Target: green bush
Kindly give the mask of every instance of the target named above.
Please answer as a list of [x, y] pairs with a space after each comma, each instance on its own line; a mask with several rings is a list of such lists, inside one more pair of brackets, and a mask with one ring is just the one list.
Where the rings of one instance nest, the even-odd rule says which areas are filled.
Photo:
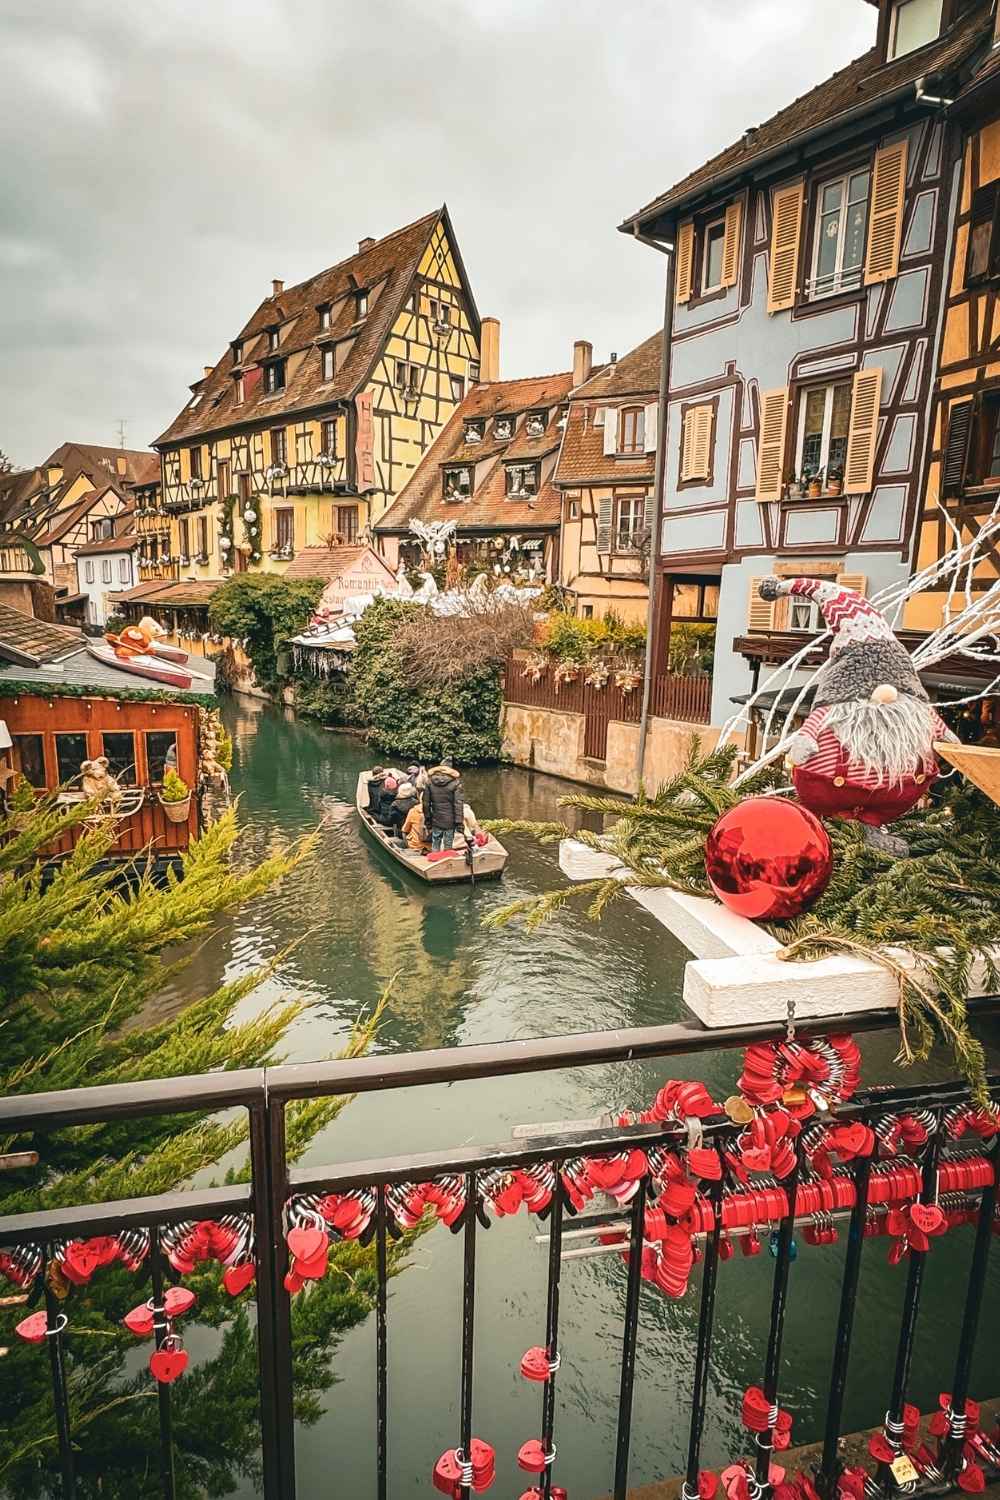
[[370, 605], [354, 628], [357, 642], [349, 673], [349, 685], [360, 722], [368, 726], [368, 739], [385, 751], [429, 763], [448, 753], [464, 764], [499, 759], [501, 694], [499, 669], [492, 668], [447, 686], [414, 687], [395, 646], [396, 633], [422, 606], [381, 598]]
[[595, 656], [632, 655], [644, 653], [646, 644], [646, 630], [644, 625], [629, 623], [612, 611], [599, 618], [584, 619], [558, 609], [550, 614], [542, 648], [547, 654], [561, 661], [583, 664]]
[[357, 722], [357, 715], [350, 684], [346, 677], [334, 677], [328, 680], [298, 676], [294, 685], [294, 706], [297, 712], [316, 719], [323, 723], [337, 725], [350, 725]]
[[282, 675], [278, 666], [278, 654], [283, 644], [302, 630], [311, 618], [324, 587], [322, 579], [289, 580], [278, 574], [247, 573], [231, 577], [214, 595], [209, 606], [210, 628], [221, 634], [244, 642], [259, 684], [266, 689], [278, 685]]
[[692, 675], [698, 672], [712, 671], [716, 633], [716, 625], [709, 623], [682, 623], [674, 621], [671, 626], [668, 665], [669, 671], [682, 675]]

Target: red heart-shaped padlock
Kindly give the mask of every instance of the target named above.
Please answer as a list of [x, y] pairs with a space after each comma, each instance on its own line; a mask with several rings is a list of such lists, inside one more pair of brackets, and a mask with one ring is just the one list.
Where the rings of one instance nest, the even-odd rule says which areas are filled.
[[698, 1478], [698, 1500], [713, 1500], [718, 1490], [718, 1476], [712, 1471], [699, 1471]]
[[79, 1285], [86, 1284], [101, 1263], [100, 1254], [94, 1250], [88, 1242], [72, 1241], [65, 1247], [62, 1258], [63, 1273], [67, 1280]]
[[189, 1355], [185, 1349], [163, 1347], [152, 1353], [149, 1362], [149, 1369], [154, 1378], [161, 1384], [171, 1384], [183, 1374], [189, 1363]]
[[520, 1364], [521, 1373], [527, 1379], [538, 1382], [546, 1382], [549, 1378], [550, 1371], [547, 1350], [537, 1346], [527, 1350], [521, 1359]]
[[766, 1432], [769, 1425], [770, 1405], [763, 1390], [757, 1387], [750, 1387], [744, 1394], [742, 1406], [742, 1424], [754, 1432]]
[[718, 1151], [713, 1148], [703, 1147], [696, 1147], [689, 1150], [687, 1154], [687, 1160], [690, 1170], [703, 1179], [714, 1181], [720, 1180], [722, 1175], [722, 1163]]
[[300, 1226], [293, 1229], [288, 1233], [287, 1239], [288, 1249], [297, 1262], [312, 1262], [321, 1254], [325, 1254], [329, 1244], [329, 1237], [326, 1232], [316, 1228]]
[[150, 1308], [144, 1304], [140, 1304], [125, 1315], [123, 1322], [133, 1335], [140, 1338], [148, 1338], [153, 1334], [154, 1321], [153, 1314]]
[[42, 1343], [46, 1336], [48, 1325], [47, 1312], [43, 1309], [30, 1315], [17, 1324], [15, 1331], [21, 1338], [30, 1343]]
[[458, 1463], [455, 1450], [448, 1450], [437, 1460], [432, 1476], [432, 1483], [439, 1492], [448, 1495], [456, 1495], [461, 1479], [461, 1467]]
[[517, 1456], [518, 1466], [527, 1472], [536, 1473], [542, 1473], [546, 1467], [544, 1449], [542, 1443], [539, 1439], [531, 1439], [520, 1446]]
[[889, 1210], [886, 1217], [885, 1226], [888, 1233], [894, 1236], [903, 1236], [909, 1227], [909, 1220], [904, 1210], [894, 1208]]
[[253, 1283], [255, 1279], [255, 1265], [253, 1261], [247, 1261], [240, 1265], [228, 1267], [223, 1274], [222, 1282], [225, 1290], [230, 1296], [236, 1296]]
[[939, 1205], [914, 1202], [910, 1207], [909, 1213], [912, 1224], [926, 1235], [936, 1234], [943, 1231], [946, 1227], [945, 1215]]
[[898, 1455], [895, 1449], [883, 1432], [874, 1432], [870, 1438], [868, 1444], [868, 1450], [872, 1458], [879, 1462], [891, 1464]]
[[985, 1474], [982, 1468], [976, 1463], [969, 1461], [963, 1468], [958, 1477], [957, 1483], [961, 1489], [967, 1493], [975, 1494], [982, 1493], [986, 1486]]
[[681, 1217], [691, 1209], [697, 1197], [697, 1189], [695, 1184], [685, 1181], [669, 1182], [658, 1200], [658, 1206], [671, 1216], [677, 1218]]
[[174, 1319], [182, 1317], [192, 1309], [196, 1302], [196, 1294], [186, 1287], [168, 1287], [163, 1298], [164, 1310], [169, 1318]]

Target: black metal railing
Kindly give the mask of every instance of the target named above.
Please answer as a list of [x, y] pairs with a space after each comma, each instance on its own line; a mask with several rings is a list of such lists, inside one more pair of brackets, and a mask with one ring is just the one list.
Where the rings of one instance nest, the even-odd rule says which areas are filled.
[[[357, 1205], [351, 1234], [374, 1246], [376, 1359], [373, 1422], [378, 1500], [389, 1494], [390, 1427], [388, 1282], [390, 1245], [405, 1228], [398, 1205], [421, 1183], [452, 1230], [463, 1235], [460, 1392], [454, 1494], [468, 1500], [490, 1463], [473, 1441], [478, 1237], [506, 1208], [500, 1195], [520, 1172], [548, 1228], [545, 1348], [529, 1351], [541, 1387], [541, 1437], [524, 1456], [542, 1500], [551, 1497], [556, 1475], [556, 1386], [560, 1360], [560, 1276], [566, 1249], [566, 1213], [574, 1214], [573, 1236], [627, 1261], [614, 1462], [614, 1500], [627, 1496], [641, 1283], [669, 1241], [703, 1260], [691, 1398], [676, 1419], [687, 1424], [684, 1500], [697, 1500], [714, 1332], [718, 1265], [737, 1238], [767, 1234], [774, 1258], [770, 1320], [759, 1373], [766, 1411], [748, 1443], [747, 1482], [752, 1500], [768, 1495], [772, 1451], [780, 1423], [782, 1348], [795, 1232], [819, 1235], [834, 1218], [848, 1217], [848, 1228], [817, 1489], [826, 1500], [835, 1496], [842, 1465], [839, 1448], [865, 1237], [884, 1228], [898, 1204], [917, 1205], [975, 1225], [975, 1241], [965, 1286], [957, 1289], [958, 1355], [941, 1380], [952, 1396], [948, 1427], [935, 1454], [918, 1457], [923, 1485], [939, 1491], [951, 1488], [970, 1459], [992, 1475], [1000, 1454], [983, 1435], [970, 1451], [965, 1412], [997, 1208], [997, 1131], [988, 1127], [966, 1140], [959, 1126], [975, 1116], [964, 1083], [923, 1084], [857, 1093], [799, 1131], [782, 1175], [739, 1165], [747, 1112], [692, 1115], [678, 1109], [474, 1147], [290, 1169], [285, 1144], [285, 1111], [294, 1101], [542, 1072], [788, 1041], [783, 1023], [707, 1031], [694, 1024], [617, 1031], [19, 1096], [0, 1101], [0, 1133], [45, 1156], [46, 1134], [68, 1126], [238, 1108], [249, 1113], [250, 1182], [0, 1218], [0, 1251], [42, 1301], [63, 1497], [76, 1496], [75, 1455], [87, 1446], [87, 1433], [73, 1434], [68, 1386], [72, 1331], [44, 1269], [59, 1246], [114, 1234], [149, 1264], [155, 1350], [170, 1350], [169, 1286], [181, 1279], [169, 1257], [182, 1227], [194, 1221], [232, 1226], [227, 1237], [256, 1270], [257, 1348], [263, 1487], [267, 1500], [293, 1500], [296, 1490], [288, 1240], [293, 1227], [317, 1223], [336, 1237], [321, 1205]], [[906, 1487], [899, 1464], [911, 1449], [903, 1422], [927, 1258], [912, 1227], [905, 1289], [883, 1431], [885, 1454], [865, 1483], [869, 1495]], [[695, 1206], [663, 1212], [673, 1164], [690, 1151], [717, 1152], [724, 1173], [700, 1182]], [[609, 1165], [625, 1157], [635, 1186], [611, 1208], [586, 1203], [587, 1162]], [[817, 1133], [830, 1122], [866, 1127], [858, 1137], [876, 1146], [818, 1171]], [[158, 1385], [159, 1492], [169, 1500], [176, 1496], [171, 1385]], [[802, 1023], [795, 1044], [805, 1046], [842, 1031], [843, 1021]], [[852, 1031], [876, 1031], [896, 1025], [894, 1011], [851, 1016]], [[893, 1132], [901, 1119], [925, 1139], [887, 1156]], [[1000, 1014], [1000, 996], [969, 1003], [974, 1016]], [[1000, 1099], [1000, 1078], [990, 1078], [991, 1098]]]

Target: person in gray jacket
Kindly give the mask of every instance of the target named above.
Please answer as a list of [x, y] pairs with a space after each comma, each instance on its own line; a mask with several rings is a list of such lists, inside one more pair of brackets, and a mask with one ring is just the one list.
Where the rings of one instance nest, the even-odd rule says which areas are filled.
[[423, 793], [423, 808], [425, 824], [431, 835], [432, 852], [453, 848], [455, 833], [463, 827], [464, 795], [460, 774], [454, 767], [450, 757], [444, 757], [439, 765], [430, 768], [427, 773], [427, 785]]

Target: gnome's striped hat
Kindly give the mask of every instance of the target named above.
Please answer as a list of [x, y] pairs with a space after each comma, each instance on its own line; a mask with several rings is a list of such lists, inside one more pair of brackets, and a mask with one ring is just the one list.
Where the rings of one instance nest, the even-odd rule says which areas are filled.
[[769, 600], [788, 595], [810, 598], [818, 604], [833, 635], [831, 653], [855, 643], [895, 639], [889, 624], [871, 602], [854, 590], [833, 582], [804, 577], [785, 579], [769, 577], [760, 581], [759, 591], [762, 598]]

